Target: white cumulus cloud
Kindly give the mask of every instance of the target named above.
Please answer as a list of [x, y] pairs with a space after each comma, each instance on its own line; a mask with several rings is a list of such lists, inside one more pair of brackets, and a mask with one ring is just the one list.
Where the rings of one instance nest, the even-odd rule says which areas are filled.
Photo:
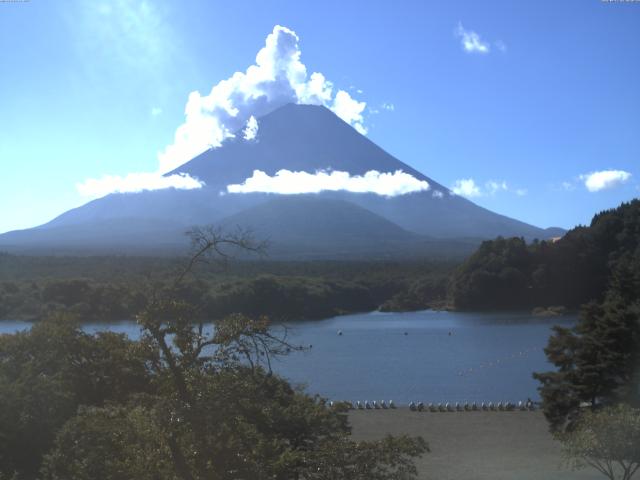
[[214, 85], [207, 96], [195, 91], [190, 94], [185, 109], [185, 122], [176, 129], [174, 142], [158, 154], [161, 172], [169, 172], [207, 149], [220, 146], [224, 140], [243, 127], [252, 115], [258, 117], [288, 103], [323, 105], [327, 107], [362, 134], [366, 133], [362, 115], [367, 103], [355, 100], [345, 90], [338, 90], [334, 96], [332, 82], [328, 81], [322, 73], [315, 72], [308, 76], [306, 67], [301, 61], [301, 51], [299, 47], [299, 38], [293, 30], [277, 25], [267, 37], [264, 46], [257, 54], [255, 63], [242, 72], [238, 72]]
[[[200, 188], [203, 183], [186, 175], [162, 176], [210, 148], [220, 146], [225, 139], [233, 137], [235, 132], [242, 129], [242, 137], [246, 140], [254, 140], [258, 132], [258, 117], [288, 103], [309, 104], [326, 106], [362, 134], [366, 134], [363, 115], [367, 103], [353, 99], [350, 94], [343, 90], [334, 91], [333, 84], [317, 71], [308, 75], [306, 66], [300, 60], [299, 38], [295, 32], [278, 24], [266, 38], [264, 47], [257, 53], [255, 63], [242, 72], [238, 72], [214, 85], [207, 96], [195, 91], [189, 95], [185, 109], [185, 122], [176, 129], [174, 142], [158, 153], [159, 168], [157, 172], [129, 174], [123, 177], [106, 175], [98, 179], [89, 179], [76, 185], [78, 192], [85, 196], [96, 197], [115, 192], [133, 192], [166, 188]], [[153, 108], [150, 113], [154, 116], [162, 113], [161, 108]]]
[[322, 170], [311, 173], [300, 171], [292, 171], [283, 169], [270, 176], [261, 170], [254, 170], [253, 174], [242, 183], [227, 185], [227, 193], [244, 193], [261, 192], [266, 193], [289, 194], [318, 193], [322, 191], [335, 191], [342, 190], [359, 193], [374, 193], [385, 196], [395, 196], [429, 189], [428, 183], [400, 170], [390, 173], [383, 173], [373, 170], [367, 172], [363, 175], [357, 175], [353, 176], [344, 171], [326, 171]]
[[497, 192], [502, 191], [507, 191], [508, 189], [507, 183], [504, 181], [499, 182], [501, 181], [489, 180], [491, 181], [486, 182], [486, 188], [489, 194], [494, 196]]
[[336, 95], [331, 108], [341, 119], [350, 124], [360, 133], [364, 135], [367, 133], [367, 129], [363, 126], [363, 118], [362, 113], [366, 105], [366, 102], [359, 102], [351, 97], [347, 91], [339, 90]]
[[454, 194], [463, 196], [468, 197], [475, 197], [483, 195], [480, 188], [471, 177], [467, 179], [462, 179], [456, 180], [454, 184], [451, 189]]
[[499, 193], [506, 192], [513, 194], [520, 197], [524, 196], [528, 193], [527, 189], [510, 187], [505, 180], [490, 180], [484, 183], [483, 185], [478, 183], [472, 178], [456, 180], [451, 188], [453, 194], [469, 197], [494, 196]]
[[156, 190], [170, 188], [183, 189], [187, 190], [201, 188], [204, 183], [186, 174], [176, 174], [168, 176], [164, 176], [158, 173], [131, 173], [124, 176], [105, 175], [98, 179], [88, 179], [81, 183], [76, 184], [77, 191], [83, 196], [93, 198], [101, 197], [111, 193], [131, 193], [140, 192], [146, 190]]
[[248, 141], [254, 140], [256, 138], [259, 126], [256, 118], [252, 115], [247, 122], [245, 128], [243, 132], [243, 138]]
[[586, 188], [591, 192], [597, 192], [601, 190], [612, 188], [626, 182], [631, 177], [631, 173], [621, 170], [602, 170], [580, 175], [579, 177], [584, 183]]
[[440, 199], [444, 197], [444, 195], [442, 191], [436, 190], [432, 193], [432, 197]]
[[479, 35], [475, 32], [470, 30], [466, 30], [460, 22], [455, 30], [456, 36], [460, 38], [462, 49], [469, 53], [474, 53], [487, 54], [490, 50], [490, 45], [487, 43], [482, 41]]

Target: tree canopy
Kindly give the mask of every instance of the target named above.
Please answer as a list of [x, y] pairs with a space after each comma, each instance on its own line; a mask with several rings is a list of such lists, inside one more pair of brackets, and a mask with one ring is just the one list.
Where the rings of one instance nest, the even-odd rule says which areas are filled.
[[625, 289], [640, 291], [640, 200], [636, 199], [617, 208], [596, 214], [588, 227], [576, 227], [555, 242], [535, 241], [529, 245], [521, 238], [501, 238], [484, 242], [476, 252], [459, 267], [453, 276], [450, 287], [451, 302], [459, 309], [503, 309], [545, 307], [559, 305], [576, 308], [589, 301], [602, 301], [609, 286], [616, 276], [624, 275]]

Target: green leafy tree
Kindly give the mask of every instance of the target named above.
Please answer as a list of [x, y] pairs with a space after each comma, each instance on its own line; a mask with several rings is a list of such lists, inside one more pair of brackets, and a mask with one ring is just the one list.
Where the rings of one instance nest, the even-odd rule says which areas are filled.
[[640, 411], [623, 404], [612, 407], [595, 412], [590, 411], [581, 417], [572, 431], [556, 435], [563, 445], [563, 452], [568, 464], [574, 468], [592, 467], [611, 480], [631, 480], [640, 467]]
[[29, 478], [38, 471], [43, 454], [51, 448], [56, 433], [68, 419], [74, 416], [79, 405], [102, 405], [108, 402], [126, 400], [130, 395], [147, 390], [150, 386], [149, 376], [139, 346], [122, 335], [105, 332], [94, 336], [84, 333], [73, 319], [66, 317], [56, 317], [33, 325], [30, 331], [0, 336], [0, 471], [7, 475], [19, 472]]
[[82, 480], [114, 480], [118, 479], [161, 480], [175, 479], [174, 469], [170, 462], [166, 443], [162, 439], [163, 431], [153, 410], [141, 405], [112, 405], [105, 407], [80, 407], [78, 413], [63, 426], [56, 437], [55, 446], [45, 458], [42, 473], [43, 478], [52, 478]]

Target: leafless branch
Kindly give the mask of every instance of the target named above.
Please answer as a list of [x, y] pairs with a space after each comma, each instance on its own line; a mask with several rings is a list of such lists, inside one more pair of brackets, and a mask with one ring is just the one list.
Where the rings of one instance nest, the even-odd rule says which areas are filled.
[[211, 226], [194, 227], [186, 233], [191, 240], [192, 251], [187, 264], [174, 283], [174, 288], [178, 286], [193, 269], [197, 263], [205, 261], [212, 256], [219, 260], [221, 259], [226, 261], [233, 256], [228, 250], [235, 250], [262, 255], [266, 255], [266, 250], [268, 245], [266, 241], [257, 241], [250, 230], [237, 227], [233, 232], [227, 232], [220, 227]]

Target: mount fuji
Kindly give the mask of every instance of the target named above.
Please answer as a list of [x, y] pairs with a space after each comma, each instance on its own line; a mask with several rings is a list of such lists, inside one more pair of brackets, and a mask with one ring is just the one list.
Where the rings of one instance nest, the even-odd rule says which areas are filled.
[[[502, 235], [544, 239], [561, 235], [562, 229], [543, 229], [487, 210], [458, 195], [388, 153], [322, 106], [287, 104], [258, 119], [258, 130], [255, 138], [247, 141], [239, 131], [219, 147], [207, 150], [168, 174], [185, 174], [202, 181], [202, 188], [191, 190], [166, 189], [133, 193], [113, 193], [66, 212], [40, 227], [0, 234], [0, 250], [22, 253], [84, 254], [103, 253], [142, 254], [174, 253], [185, 250], [187, 242], [184, 232], [194, 225], [214, 224], [229, 228], [242, 227], [252, 230], [256, 237], [269, 239], [274, 256], [302, 258], [369, 257], [396, 255], [462, 255], [469, 252], [482, 240]], [[314, 174], [319, 171], [347, 172], [352, 176], [361, 176], [373, 170], [383, 173], [403, 172], [428, 185], [426, 189], [390, 196], [341, 190], [328, 190], [317, 193], [287, 194], [260, 192], [230, 193], [229, 185], [243, 185], [257, 170], [273, 178], [281, 170]]]

